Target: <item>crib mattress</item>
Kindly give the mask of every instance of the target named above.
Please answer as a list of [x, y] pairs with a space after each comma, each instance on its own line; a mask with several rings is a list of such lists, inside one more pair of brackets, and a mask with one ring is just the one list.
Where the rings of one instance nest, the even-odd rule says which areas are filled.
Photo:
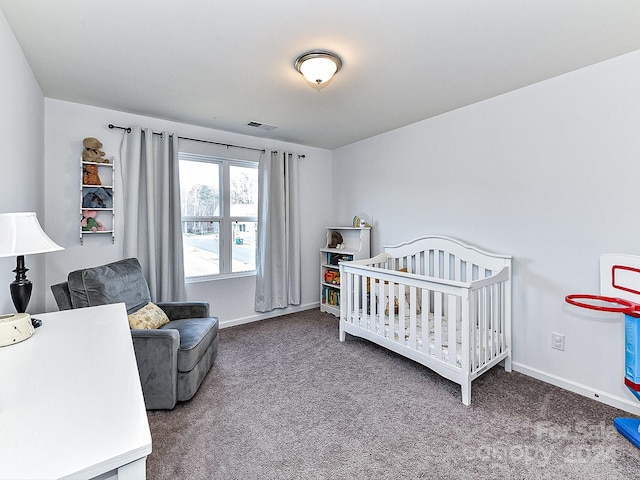
[[[429, 333], [427, 336], [427, 347], [425, 352], [423, 344], [422, 326], [420, 322], [417, 322], [416, 329], [416, 346], [414, 350], [425, 353], [432, 357], [436, 358], [435, 327], [432, 314], [430, 315], [429, 328]], [[382, 332], [381, 325], [379, 321], [374, 324], [371, 317], [364, 318], [361, 316], [353, 323], [360, 327], [377, 334], [386, 338], [391, 338], [389, 333], [390, 327], [390, 320], [388, 315], [384, 316], [384, 328]], [[448, 319], [443, 317], [441, 325], [442, 338], [441, 342], [442, 356], [442, 360], [446, 363], [450, 363], [449, 358], [448, 323]], [[456, 326], [456, 366], [462, 368], [462, 347], [460, 322]], [[397, 315], [394, 319], [394, 325], [393, 340], [397, 342], [400, 341], [399, 319]], [[478, 356], [475, 360], [476, 366], [479, 362], [479, 357], [484, 356], [485, 346], [481, 344], [476, 344], [476, 351]], [[410, 348], [411, 342], [407, 319], [406, 327], [404, 333], [404, 345]], [[502, 340], [502, 334], [495, 333], [494, 342], [498, 345]], [[480, 338], [480, 332], [477, 328], [476, 340]]]

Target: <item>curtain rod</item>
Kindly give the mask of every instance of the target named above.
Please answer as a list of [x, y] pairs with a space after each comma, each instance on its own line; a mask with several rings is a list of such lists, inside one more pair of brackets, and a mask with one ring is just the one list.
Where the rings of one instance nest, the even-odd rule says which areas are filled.
[[[241, 146], [230, 144], [222, 143], [206, 140], [192, 138], [186, 137], [178, 136], [179, 139], [199, 142], [213, 144], [227, 147], [237, 148], [258, 151], [265, 154], [266, 150], [264, 149], [255, 148], [251, 147]], [[130, 127], [124, 127], [111, 124], [108, 124], [108, 128], [113, 129], [120, 129], [124, 130], [128, 133], [132, 132]], [[153, 132], [153, 134], [158, 135], [163, 135], [157, 132]]]

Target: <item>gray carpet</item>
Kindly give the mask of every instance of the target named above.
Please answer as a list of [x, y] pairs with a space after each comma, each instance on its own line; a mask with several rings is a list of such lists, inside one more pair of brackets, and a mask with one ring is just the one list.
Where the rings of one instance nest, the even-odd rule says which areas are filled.
[[615, 431], [613, 418], [629, 414], [514, 372], [506, 373], [499, 365], [472, 383], [472, 406], [461, 405], [460, 387], [419, 365], [368, 342], [349, 336], [344, 344], [338, 341], [338, 321], [334, 316], [314, 310], [221, 330], [219, 357], [195, 397], [170, 411], [148, 412], [154, 450], [147, 460], [148, 479], [459, 479], [640, 479], [640, 451]]

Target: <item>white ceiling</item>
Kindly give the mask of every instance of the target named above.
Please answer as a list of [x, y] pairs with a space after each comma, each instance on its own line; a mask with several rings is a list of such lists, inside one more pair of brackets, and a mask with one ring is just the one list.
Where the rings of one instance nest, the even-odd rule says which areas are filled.
[[[625, 0], [181, 0], [0, 0], [0, 5], [25, 54], [45, 96], [196, 125], [332, 149], [635, 50], [640, 49], [640, 0]], [[305, 82], [292, 65], [298, 55], [313, 48], [336, 51], [343, 59], [343, 68], [327, 87], [317, 90]], [[278, 126], [268, 132], [245, 125], [252, 120]]]

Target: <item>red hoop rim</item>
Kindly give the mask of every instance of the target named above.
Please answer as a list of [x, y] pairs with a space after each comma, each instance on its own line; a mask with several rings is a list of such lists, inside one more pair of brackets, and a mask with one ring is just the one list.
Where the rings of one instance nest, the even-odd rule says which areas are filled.
[[[579, 307], [595, 310], [609, 312], [630, 314], [635, 313], [640, 307], [640, 305], [634, 303], [620, 298], [586, 294], [572, 294], [565, 297], [566, 302]], [[620, 306], [601, 306], [582, 302], [579, 300], [595, 300], [618, 304]]]

